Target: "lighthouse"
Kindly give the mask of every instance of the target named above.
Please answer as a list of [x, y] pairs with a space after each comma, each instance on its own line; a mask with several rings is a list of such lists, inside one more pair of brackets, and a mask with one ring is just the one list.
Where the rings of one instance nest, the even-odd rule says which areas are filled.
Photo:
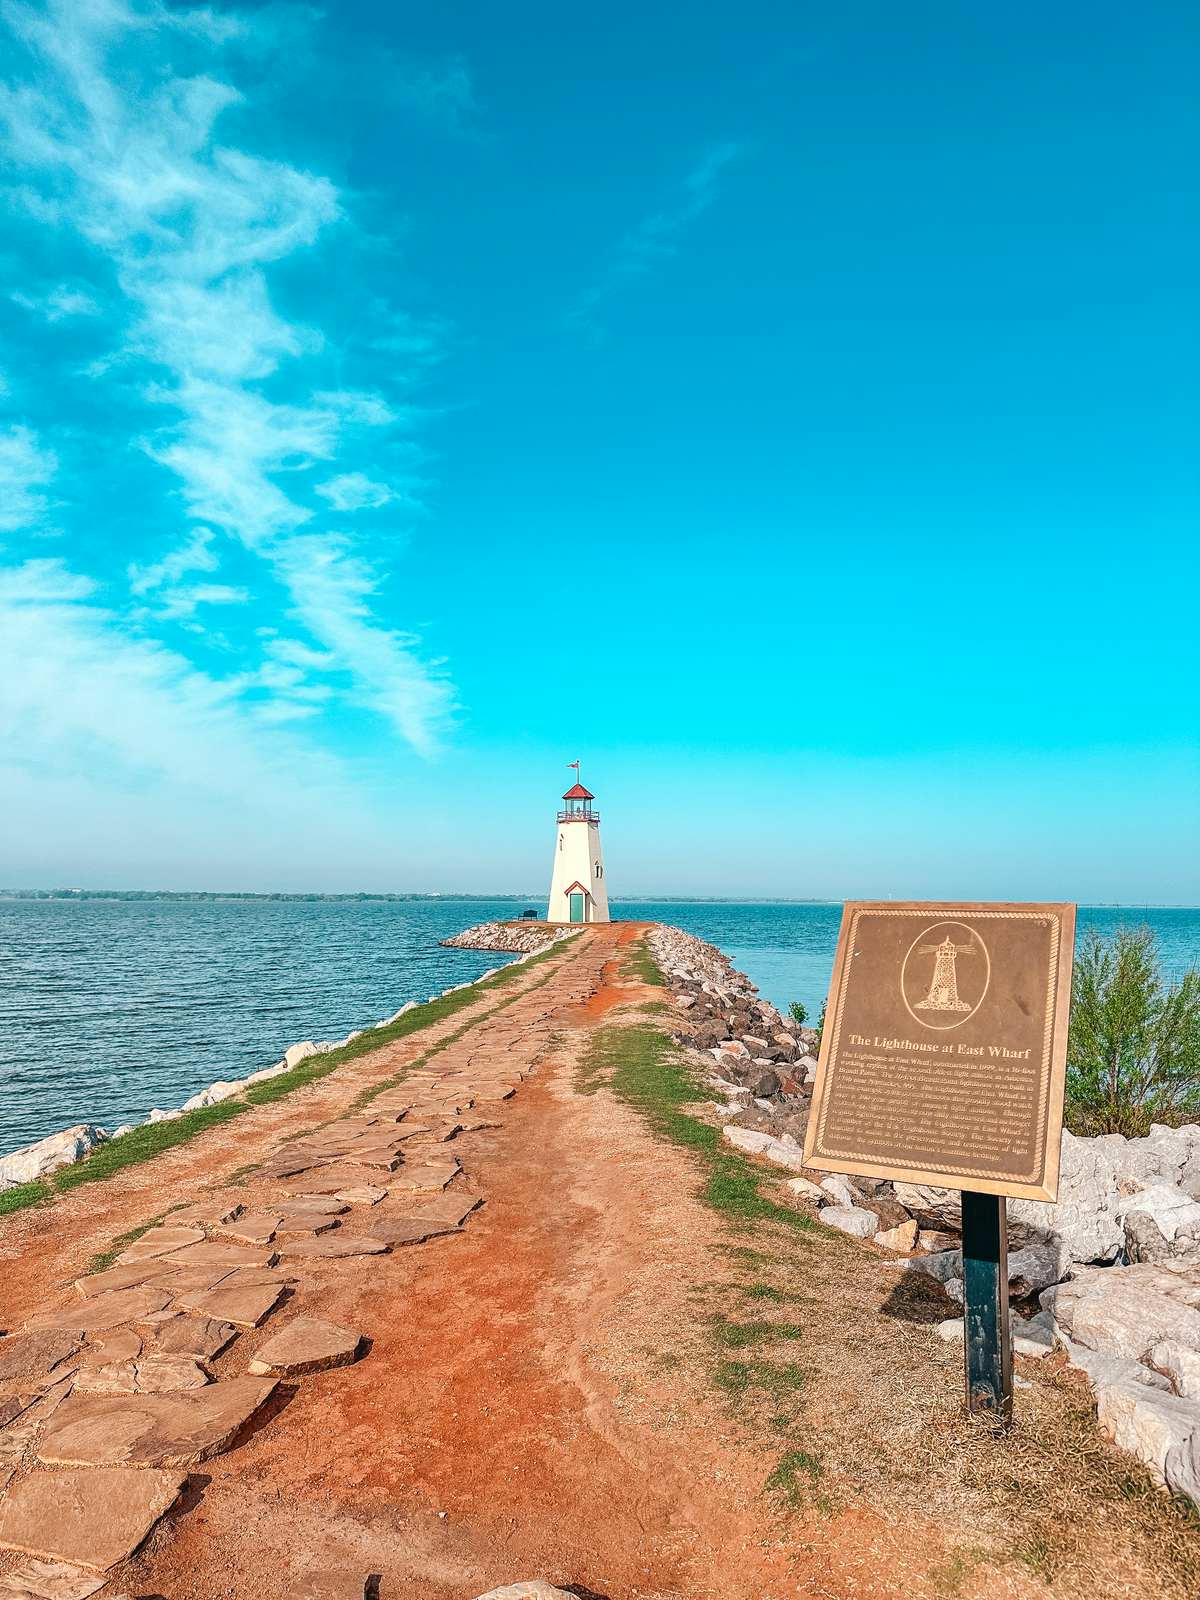
[[599, 833], [599, 815], [593, 808], [594, 796], [578, 781], [563, 795], [563, 808], [558, 811], [553, 869], [547, 916], [547, 922], [578, 924], [610, 921]]

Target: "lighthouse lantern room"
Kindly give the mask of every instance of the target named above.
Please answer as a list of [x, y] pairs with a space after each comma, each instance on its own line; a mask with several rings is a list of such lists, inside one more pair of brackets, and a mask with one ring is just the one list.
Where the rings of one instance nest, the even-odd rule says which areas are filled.
[[557, 816], [556, 843], [547, 917], [549, 923], [576, 924], [610, 921], [599, 832], [599, 815], [593, 808], [594, 796], [578, 781], [563, 795], [563, 805]]

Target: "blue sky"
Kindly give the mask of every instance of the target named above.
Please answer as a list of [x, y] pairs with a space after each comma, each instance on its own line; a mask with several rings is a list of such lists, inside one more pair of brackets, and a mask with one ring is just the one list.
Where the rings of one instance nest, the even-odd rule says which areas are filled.
[[0, 884], [530, 891], [546, 878], [554, 804], [576, 755], [601, 802], [612, 892], [1200, 901], [1196, 680], [1198, 15], [1191, 5], [719, 4], [676, 6], [457, 3], [217, 6], [69, 0], [6, 5], [0, 123], [5, 175], [0, 339]]

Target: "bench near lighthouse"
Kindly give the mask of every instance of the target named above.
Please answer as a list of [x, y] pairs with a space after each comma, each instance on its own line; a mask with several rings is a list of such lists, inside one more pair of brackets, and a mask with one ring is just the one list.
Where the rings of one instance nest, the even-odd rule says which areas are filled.
[[579, 781], [563, 795], [563, 808], [558, 812], [554, 862], [547, 914], [547, 922], [574, 924], [610, 921], [599, 832], [599, 815], [593, 808], [594, 797]]

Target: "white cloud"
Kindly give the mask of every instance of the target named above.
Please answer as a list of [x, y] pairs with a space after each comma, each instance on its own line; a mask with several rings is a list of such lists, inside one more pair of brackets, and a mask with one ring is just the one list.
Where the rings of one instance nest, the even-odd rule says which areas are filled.
[[55, 322], [77, 316], [97, 316], [101, 309], [94, 297], [85, 291], [61, 284], [43, 296], [32, 296], [20, 291], [14, 291], [10, 298], [16, 303], [43, 316], [47, 322]]
[[397, 498], [396, 492], [387, 484], [372, 480], [361, 471], [343, 474], [316, 486], [316, 492], [328, 501], [335, 510], [352, 512], [362, 509], [376, 509]]
[[[0, 116], [7, 125], [12, 154], [30, 170], [29, 209], [78, 231], [106, 257], [132, 315], [126, 356], [144, 359], [158, 375], [146, 391], [171, 419], [145, 446], [150, 456], [178, 477], [188, 513], [242, 541], [290, 591], [297, 616], [310, 615], [313, 583], [291, 546], [314, 513], [278, 480], [334, 459], [358, 429], [411, 423], [416, 413], [366, 389], [321, 390], [286, 405], [258, 386], [322, 345], [321, 332], [286, 320], [272, 301], [266, 268], [309, 246], [342, 217], [339, 195], [326, 178], [218, 141], [217, 120], [242, 98], [235, 87], [210, 75], [211, 51], [187, 77], [174, 71], [175, 41], [185, 40], [193, 51], [248, 33], [258, 21], [176, 9], [154, 0], [51, 0], [41, 10], [14, 4], [7, 13], [35, 68], [22, 86], [0, 90]], [[367, 602], [375, 584], [326, 581], [317, 613], [326, 632], [336, 635], [344, 666], [366, 700], [420, 749], [429, 750], [449, 710], [450, 694], [440, 669], [424, 663], [414, 638], [378, 622]], [[152, 566], [133, 576], [143, 591], [156, 586]]]
[[220, 562], [212, 548], [214, 537], [212, 530], [202, 526], [195, 529], [180, 546], [156, 563], [145, 566], [131, 564], [127, 570], [132, 592], [140, 595], [175, 582], [189, 571], [216, 571]]
[[53, 478], [58, 463], [53, 452], [43, 447], [32, 429], [19, 423], [0, 430], [0, 532], [11, 532], [38, 525], [48, 505], [40, 489]]
[[419, 663], [412, 652], [413, 638], [401, 632], [383, 630], [372, 624], [369, 601], [377, 586], [377, 576], [335, 536], [304, 535], [289, 542], [280, 561], [297, 619], [351, 674], [363, 703], [384, 710], [415, 748], [427, 753], [433, 746], [433, 730], [451, 707], [451, 691], [437, 663]]
[[719, 181], [724, 169], [744, 152], [744, 146], [730, 140], [711, 145], [683, 180], [674, 202], [647, 216], [621, 239], [604, 272], [585, 290], [568, 314], [568, 319], [599, 332], [593, 315], [597, 307], [626, 283], [650, 273], [658, 264], [678, 254], [678, 236], [713, 204], [719, 192]]
[[170, 591], [166, 596], [158, 614], [165, 619], [171, 619], [191, 617], [200, 605], [234, 605], [248, 603], [251, 597], [249, 591], [242, 587], [219, 584], [197, 584], [190, 586], [181, 586]]

